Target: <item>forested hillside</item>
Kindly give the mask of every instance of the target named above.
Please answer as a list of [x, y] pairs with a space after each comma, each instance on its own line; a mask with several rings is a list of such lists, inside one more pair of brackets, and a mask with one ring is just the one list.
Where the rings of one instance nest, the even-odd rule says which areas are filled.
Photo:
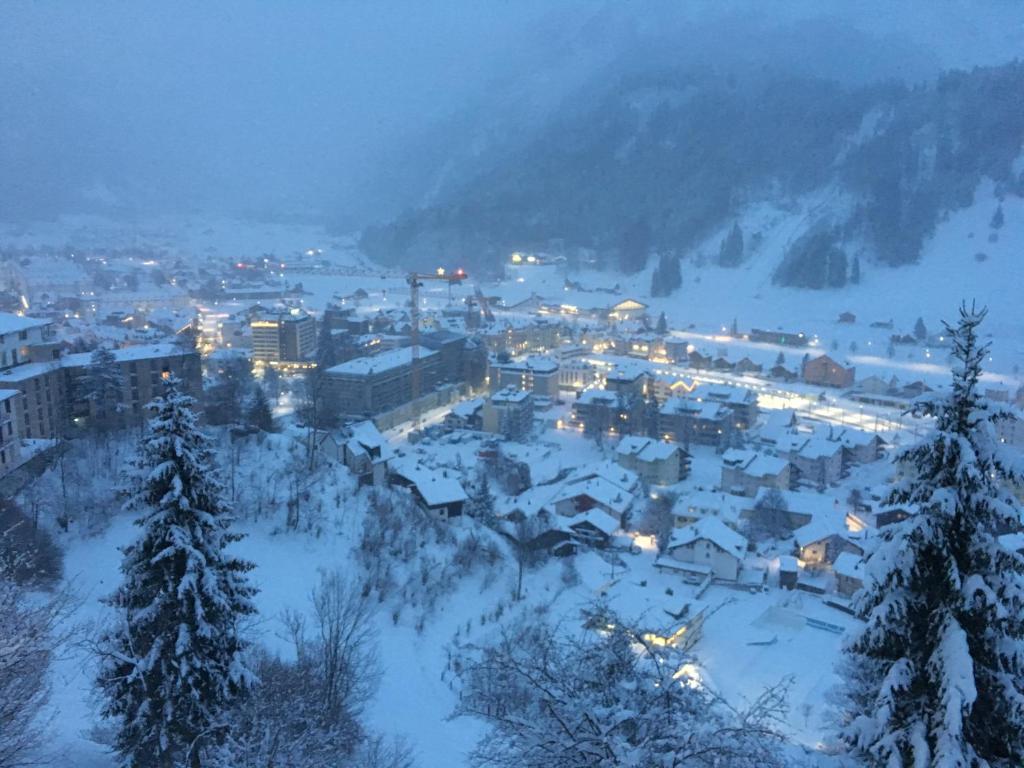
[[[571, 256], [585, 248], [600, 263], [639, 272], [655, 252], [667, 263], [716, 230], [730, 227], [744, 205], [764, 200], [782, 208], [801, 195], [828, 188], [828, 205], [821, 206], [782, 258], [774, 279], [785, 286], [837, 287], [854, 278], [860, 256], [893, 266], [918, 260], [923, 242], [943, 215], [968, 204], [981, 178], [994, 178], [998, 195], [1021, 194], [1024, 184], [1018, 160], [1024, 135], [1024, 116], [1019, 96], [1024, 90], [1024, 64], [945, 73], [934, 83], [912, 87], [891, 83], [852, 87], [829, 81], [762, 70], [730, 73], [662, 71], [628, 77], [566, 107], [519, 151], [494, 163], [480, 157], [478, 175], [443, 194], [435, 203], [363, 232], [362, 250], [381, 263], [438, 264], [457, 259], [484, 269], [495, 268], [512, 249], [560, 250]], [[745, 254], [732, 232], [722, 246], [721, 265], [740, 266]], [[740, 240], [757, 242], [758, 232], [742, 232]]]

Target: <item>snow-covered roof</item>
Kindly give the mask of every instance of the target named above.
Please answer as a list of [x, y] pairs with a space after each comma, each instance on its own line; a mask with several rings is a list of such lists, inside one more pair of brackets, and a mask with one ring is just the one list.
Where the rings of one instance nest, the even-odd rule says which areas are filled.
[[702, 384], [687, 396], [691, 399], [705, 399], [735, 405], [745, 405], [756, 403], [757, 395], [753, 390], [746, 388], [715, 384]]
[[835, 573], [847, 577], [862, 580], [864, 572], [863, 561], [861, 557], [853, 553], [847, 551], [839, 554], [833, 565]]
[[679, 448], [677, 444], [655, 440], [651, 438], [638, 436], [624, 436], [616, 447], [617, 454], [623, 456], [634, 456], [641, 460], [646, 462], [663, 461], [669, 459]]
[[742, 560], [747, 547], [747, 539], [717, 518], [708, 517], [678, 529], [674, 532], [668, 546], [669, 551], [675, 548], [688, 545], [701, 540], [709, 541], [722, 550]]
[[723, 453], [723, 463], [729, 466], [738, 468], [751, 477], [775, 477], [785, 471], [788, 462], [782, 458], [761, 454], [754, 451], [738, 449], [729, 449]]
[[838, 441], [828, 440], [819, 436], [815, 436], [809, 440], [799, 451], [799, 456], [809, 460], [813, 460], [832, 457], [841, 452], [842, 448], [842, 444]]
[[551, 504], [583, 496], [590, 498], [595, 502], [621, 515], [629, 508], [633, 501], [632, 494], [610, 481], [602, 477], [593, 477], [584, 480], [565, 484], [549, 499]]
[[20, 390], [0, 389], [0, 402], [10, 399], [20, 394]]
[[381, 448], [387, 444], [386, 440], [372, 421], [364, 420], [350, 425], [350, 429], [352, 438], [367, 448]]
[[608, 513], [598, 508], [594, 508], [579, 516], [570, 518], [568, 522], [568, 527], [573, 529], [586, 522], [604, 534], [609, 536], [620, 527], [621, 521]]
[[416, 488], [428, 506], [432, 507], [465, 501], [469, 498], [460, 482], [456, 479], [433, 473], [428, 474], [424, 473], [415, 479]]
[[699, 402], [677, 397], [672, 397], [667, 399], [659, 412], [666, 415], [682, 413], [688, 414], [698, 419], [717, 421], [729, 416], [729, 409], [720, 403], [707, 401]]
[[[185, 354], [186, 350], [182, 347], [171, 343], [162, 343], [158, 344], [135, 345], [109, 350], [117, 362], [124, 362], [156, 358], [168, 357]], [[60, 359], [61, 367], [84, 367], [92, 364], [92, 352], [66, 355]]]
[[559, 368], [559, 363], [554, 359], [550, 357], [541, 355], [530, 355], [523, 359], [511, 361], [504, 363], [494, 363], [492, 367], [508, 371], [519, 371], [543, 374], [548, 374], [557, 372]]
[[796, 557], [789, 555], [782, 555], [778, 558], [779, 562], [779, 572], [794, 573], [799, 571], [799, 563]]
[[484, 402], [484, 398], [472, 398], [472, 399], [459, 402], [452, 409], [451, 413], [456, 416], [462, 418], [469, 418], [475, 415], [481, 408]]
[[510, 386], [493, 393], [490, 398], [492, 403], [520, 403], [532, 398], [532, 392], [525, 390], [521, 390]]
[[673, 506], [673, 515], [680, 517], [716, 516], [725, 521], [735, 523], [739, 521], [740, 515], [740, 502], [747, 499], [730, 494], [711, 491], [694, 491], [678, 498]]
[[[349, 375], [364, 376], [388, 371], [412, 364], [413, 347], [394, 349], [382, 352], [376, 355], [356, 358], [327, 369], [326, 374], [331, 375]], [[437, 351], [420, 346], [418, 350], [420, 360], [425, 360], [437, 355]]]
[[655, 561], [654, 565], [657, 568], [701, 575], [709, 575], [713, 572], [710, 566], [698, 563], [689, 563], [677, 560], [671, 557], [659, 556]]
[[7, 382], [23, 381], [37, 377], [47, 372], [59, 369], [61, 364], [57, 361], [51, 362], [29, 363], [18, 365], [8, 369], [0, 371], [0, 384]]
[[52, 321], [41, 319], [17, 315], [12, 313], [0, 312], [0, 336], [33, 328], [48, 325]]
[[637, 473], [625, 468], [613, 461], [607, 460], [583, 465], [572, 470], [565, 480], [566, 484], [576, 482], [590, 478], [599, 477], [609, 481], [628, 492], [633, 492], [639, 484], [639, 477]]
[[594, 388], [582, 391], [576, 401], [577, 403], [590, 404], [596, 402], [615, 403], [619, 397], [618, 393], [603, 389]]
[[836, 516], [816, 515], [810, 523], [797, 529], [794, 533], [794, 539], [798, 546], [802, 548], [833, 536], [839, 536], [843, 538], [850, 538], [844, 521]]
[[428, 506], [432, 507], [464, 501], [469, 498], [458, 479], [451, 477], [446, 477], [443, 470], [436, 470], [427, 468], [420, 465], [411, 457], [395, 459], [390, 466], [391, 471], [409, 481], [415, 488]]
[[843, 447], [852, 448], [868, 445], [876, 441], [885, 442], [879, 435], [862, 430], [850, 428], [845, 428], [838, 437]]
[[750, 510], [769, 493], [779, 493], [785, 502], [787, 510], [793, 513], [814, 517], [818, 515], [835, 511], [837, 499], [826, 495], [815, 493], [806, 493], [768, 488], [760, 488], [756, 496], [748, 501]]

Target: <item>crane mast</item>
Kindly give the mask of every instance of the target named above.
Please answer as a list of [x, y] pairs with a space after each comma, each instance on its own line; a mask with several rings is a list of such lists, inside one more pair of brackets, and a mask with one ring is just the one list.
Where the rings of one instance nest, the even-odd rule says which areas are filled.
[[439, 268], [434, 274], [410, 272], [405, 279], [410, 288], [411, 309], [410, 316], [411, 359], [410, 364], [410, 388], [414, 425], [418, 425], [420, 414], [419, 400], [421, 387], [420, 348], [420, 319], [419, 290], [423, 285], [423, 280], [447, 281], [449, 288], [449, 302], [451, 298], [451, 289], [453, 285], [460, 283], [468, 277], [465, 271], [460, 268], [448, 274], [443, 268]]

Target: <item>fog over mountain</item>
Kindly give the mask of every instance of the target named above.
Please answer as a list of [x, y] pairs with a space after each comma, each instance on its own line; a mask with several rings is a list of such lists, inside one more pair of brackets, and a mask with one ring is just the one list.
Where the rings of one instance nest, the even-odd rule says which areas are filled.
[[0, 10], [0, 219], [30, 220], [83, 210], [123, 216], [168, 211], [312, 219], [350, 230], [437, 200], [521, 148], [533, 131], [568, 108], [576, 109], [601, 93], [607, 84], [651, 70], [699, 68], [722, 73], [756, 70], [807, 74], [855, 85], [890, 77], [916, 83], [946, 68], [1005, 62], [1024, 42], [1019, 6], [1012, 2], [883, 4], [879, 3], [798, 3], [769, 8], [747, 3], [412, 3], [140, 3], [39, 4], [8, 2]]

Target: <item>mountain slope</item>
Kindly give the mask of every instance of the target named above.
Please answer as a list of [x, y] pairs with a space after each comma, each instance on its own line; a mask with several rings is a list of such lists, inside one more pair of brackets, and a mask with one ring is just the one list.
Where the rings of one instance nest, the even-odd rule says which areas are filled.
[[[856, 253], [893, 266], [917, 261], [923, 243], [943, 215], [967, 205], [983, 176], [997, 181], [997, 194], [1019, 194], [1024, 184], [1013, 168], [1024, 132], [1024, 113], [1016, 96], [1024, 90], [1024, 65], [1014, 64], [945, 74], [932, 85], [913, 88], [892, 84], [852, 87], [808, 77], [753, 70], [737, 73], [659, 71], [630, 77], [611, 85], [584, 107], [566, 110], [515, 153], [495, 165], [481, 161], [482, 172], [426, 207], [364, 232], [360, 246], [380, 262], [432, 264], [449, 261], [456, 253], [466, 262], [492, 269], [515, 249], [590, 249], [601, 262], [632, 272], [643, 268], [649, 251], [682, 251], [731, 221], [747, 204], [762, 201], [784, 208], [801, 195], [828, 188], [837, 203], [805, 223], [817, 235], [775, 278], [784, 285], [844, 284]], [[843, 252], [842, 270], [832, 258], [831, 279], [823, 280], [828, 252]]]

